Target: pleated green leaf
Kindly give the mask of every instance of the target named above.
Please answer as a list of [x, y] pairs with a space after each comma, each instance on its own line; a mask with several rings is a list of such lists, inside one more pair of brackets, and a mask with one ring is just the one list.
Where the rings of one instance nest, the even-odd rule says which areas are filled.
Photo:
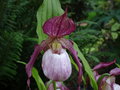
[[94, 89], [94, 90], [98, 90], [98, 86], [93, 74], [92, 70], [84, 56], [78, 47], [76, 43], [74, 43], [74, 47], [77, 52], [78, 52], [78, 56], [81, 60], [83, 64], [84, 68], [90, 79], [91, 85]]
[[[78, 71], [78, 67], [77, 64], [76, 64], [71, 56], [70, 57], [69, 55], [71, 62], [77, 71]], [[82, 76], [82, 80], [84, 84], [85, 87], [86, 83], [84, 76]]]
[[36, 82], [39, 90], [47, 90], [44, 83], [38, 73], [37, 69], [33, 67], [32, 70], [32, 75]]
[[[32, 69], [32, 75], [36, 82], [39, 90], [47, 90], [45, 85], [40, 76], [39, 75], [39, 74], [36, 68], [34, 66]], [[26, 63], [22, 61], [17, 61], [17, 63], [22, 63], [20, 64], [26, 65]]]
[[116, 63], [114, 64], [116, 64], [119, 69], [120, 67], [120, 65]]
[[38, 43], [42, 42], [41, 41], [46, 39], [47, 37], [48, 36], [44, 34], [43, 31], [42, 27], [45, 21], [49, 19], [50, 18], [54, 17], [55, 16], [59, 16], [63, 14], [64, 12], [61, 7], [59, 0], [44, 0], [42, 4], [39, 8], [37, 12], [37, 28], [36, 32], [37, 30], [38, 39]]

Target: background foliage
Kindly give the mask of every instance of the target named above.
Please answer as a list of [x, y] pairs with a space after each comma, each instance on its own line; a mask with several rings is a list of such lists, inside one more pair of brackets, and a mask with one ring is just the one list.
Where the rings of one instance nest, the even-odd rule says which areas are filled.
[[[30, 56], [33, 51], [33, 48], [36, 43], [37, 45], [37, 35], [36, 33], [37, 19], [36, 17], [37, 11], [42, 2], [42, 0], [0, 0], [0, 89], [3, 90], [26, 90], [26, 75], [25, 71], [24, 66], [16, 62], [21, 61], [28, 62]], [[120, 43], [120, 12], [120, 8], [119, 3], [120, 5], [120, 0], [60, 0], [63, 9], [65, 10], [66, 7], [68, 7], [68, 16], [70, 17], [76, 22], [77, 28], [75, 32], [71, 34], [70, 39], [74, 40], [78, 45], [82, 52], [86, 57], [91, 67], [95, 66], [97, 64], [102, 61], [106, 61], [105, 62], [113, 60], [115, 58], [117, 59], [117, 63], [120, 64], [120, 47], [119, 49]], [[73, 74], [69, 80], [65, 82], [70, 87], [72, 83], [72, 89], [76, 89], [76, 83], [72, 80], [76, 79], [76, 71], [73, 67]], [[47, 80], [43, 74], [41, 68], [41, 60], [38, 60], [35, 65], [36, 68], [39, 68], [39, 71], [40, 75], [44, 81], [48, 81]], [[32, 90], [38, 89], [37, 88], [36, 84], [33, 78], [32, 81]], [[38, 59], [42, 59], [40, 55]]]

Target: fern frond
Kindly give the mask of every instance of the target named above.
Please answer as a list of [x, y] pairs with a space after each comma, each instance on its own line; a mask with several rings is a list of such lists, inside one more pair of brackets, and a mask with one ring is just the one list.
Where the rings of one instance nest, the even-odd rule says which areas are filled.
[[1, 80], [3, 84], [4, 80], [9, 80], [13, 79], [17, 72], [16, 70], [17, 68], [16, 61], [20, 60], [20, 52], [22, 51], [22, 47], [23, 39], [22, 34], [18, 32], [10, 32], [12, 33], [7, 32], [3, 32], [1, 33], [0, 31], [0, 82]]

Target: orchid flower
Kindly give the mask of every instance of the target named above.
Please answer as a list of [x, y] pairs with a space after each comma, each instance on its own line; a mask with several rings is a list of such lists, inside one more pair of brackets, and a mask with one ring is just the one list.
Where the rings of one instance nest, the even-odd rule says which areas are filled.
[[[110, 69], [109, 76], [105, 76], [101, 81], [98, 86], [99, 86], [99, 90], [120, 90], [120, 85], [116, 84], [115, 81], [115, 77], [116, 75], [120, 75], [120, 68], [115, 68], [111, 70]], [[93, 68], [96, 81], [98, 81], [98, 79], [99, 79], [101, 75], [98, 75], [100, 74], [96, 71], [99, 69], [107, 67], [115, 63], [116, 61], [115, 59], [114, 61], [107, 63], [103, 63], [103, 62], [97, 65]]]
[[48, 35], [48, 37], [47, 39], [42, 41], [39, 45], [36, 45], [33, 53], [27, 65], [26, 63], [26, 72], [28, 76], [27, 84], [29, 88], [30, 84], [31, 70], [34, 64], [37, 57], [42, 50], [45, 52], [42, 59], [42, 68], [45, 75], [45, 76], [51, 80], [58, 81], [64, 81], [70, 77], [72, 71], [70, 59], [68, 53], [67, 54], [66, 49], [72, 54], [77, 65], [79, 69], [78, 78], [78, 82], [79, 86], [82, 80], [82, 64], [81, 64], [79, 59], [77, 55], [77, 51], [75, 51], [74, 47], [73, 49], [73, 45], [72, 41], [65, 39], [64, 36], [71, 34], [75, 29], [76, 28], [75, 24], [72, 20], [67, 17], [67, 9], [64, 14], [60, 16], [56, 16], [48, 20], [44, 23], [43, 28], [44, 33]]

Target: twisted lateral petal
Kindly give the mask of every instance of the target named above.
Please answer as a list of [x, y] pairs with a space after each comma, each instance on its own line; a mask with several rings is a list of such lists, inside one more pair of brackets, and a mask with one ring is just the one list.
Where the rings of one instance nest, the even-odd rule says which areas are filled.
[[34, 51], [28, 64], [26, 64], [26, 72], [28, 76], [28, 78], [27, 83], [29, 87], [30, 85], [30, 79], [29, 79], [31, 76], [31, 70], [33, 66], [33, 64], [34, 64], [37, 57], [39, 53], [42, 49], [39, 45], [36, 45]]
[[120, 68], [115, 68], [110, 71], [110, 75], [116, 76], [114, 75], [120, 75]]
[[102, 68], [107, 67], [115, 63], [116, 62], [116, 58], [115, 60], [111, 62], [107, 62], [106, 64], [106, 62], [102, 62], [94, 67], [93, 69], [94, 71]]
[[68, 35], [75, 30], [76, 27], [74, 23], [71, 19], [67, 18], [67, 10], [63, 15], [54, 17], [48, 20], [44, 23], [43, 28], [44, 34], [45, 32], [48, 36], [53, 37], [61, 37], [67, 35]]
[[29, 88], [30, 84], [31, 71], [36, 59], [40, 52], [47, 46], [49, 42], [46, 40], [47, 41], [43, 41], [40, 45], [36, 45], [33, 53], [31, 57], [29, 62], [28, 63], [27, 65], [26, 63], [26, 72], [28, 77], [27, 84]]
[[62, 38], [59, 40], [63, 47], [69, 50], [73, 56], [75, 61], [78, 66], [79, 70], [78, 80], [78, 84], [80, 84], [82, 80], [82, 73], [83, 75], [82, 68], [82, 64], [81, 64], [79, 59], [77, 55], [77, 51], [75, 51], [73, 47], [72, 42], [69, 41], [69, 40]]

